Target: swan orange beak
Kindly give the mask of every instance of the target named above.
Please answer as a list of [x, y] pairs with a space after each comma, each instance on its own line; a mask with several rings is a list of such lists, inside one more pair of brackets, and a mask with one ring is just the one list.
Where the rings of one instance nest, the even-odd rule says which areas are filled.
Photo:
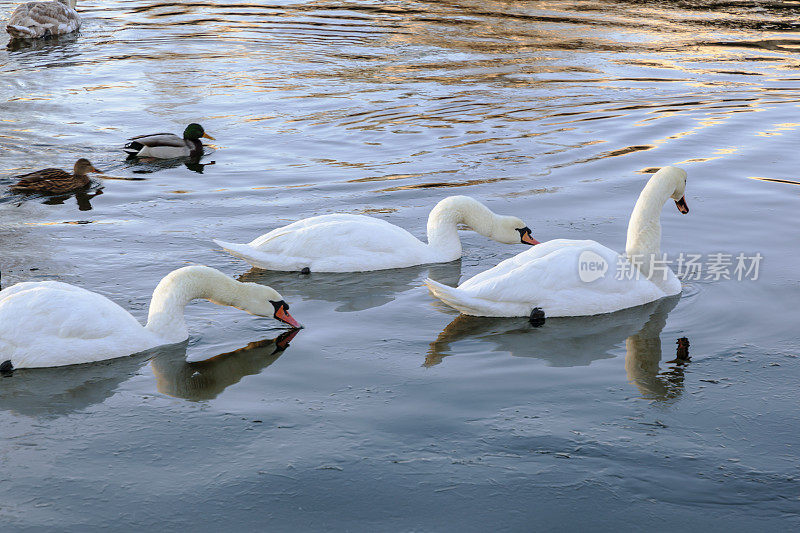
[[518, 228], [517, 230], [520, 234], [520, 239], [522, 243], [530, 245], [536, 245], [541, 243], [533, 238], [531, 230], [527, 226], [522, 228]]
[[685, 200], [685, 196], [680, 199], [681, 200], [676, 200], [675, 202], [678, 209], [682, 214], [687, 214], [689, 211], [688, 205], [687, 205]]
[[302, 328], [303, 326], [292, 317], [288, 312], [288, 305], [284, 302], [280, 302], [279, 305], [276, 305], [276, 310], [273, 317], [282, 322], [286, 323], [295, 328]]
[[521, 238], [521, 242], [527, 244], [531, 245], [535, 245], [540, 244], [540, 242], [533, 238], [529, 231], [528, 233], [524, 233]]
[[211, 136], [207, 133], [203, 132], [205, 133], [201, 136], [204, 138], [210, 139], [211, 140], [215, 140], [215, 138]]

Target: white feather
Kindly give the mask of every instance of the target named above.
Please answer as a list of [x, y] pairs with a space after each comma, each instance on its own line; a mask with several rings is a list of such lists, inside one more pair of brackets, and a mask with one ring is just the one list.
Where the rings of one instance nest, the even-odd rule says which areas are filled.
[[240, 283], [209, 267], [193, 266], [179, 269], [165, 276], [153, 292], [147, 325], [143, 326], [124, 309], [104, 296], [65, 283], [54, 281], [20, 283], [0, 291], [0, 361], [11, 361], [14, 368], [59, 366], [97, 361], [129, 355], [158, 346], [183, 341], [189, 336], [183, 318], [183, 307], [194, 298], [205, 298], [220, 304], [233, 306], [261, 316], [273, 316], [274, 308], [271, 302], [283, 300], [279, 293], [268, 287], [251, 283]]
[[[672, 196], [682, 197], [686, 178], [685, 171], [672, 167], [665, 167], [652, 177], [641, 194], [631, 217], [626, 254], [620, 254], [594, 241], [557, 239], [540, 244], [468, 279], [456, 288], [443, 285], [432, 280], [425, 280], [432, 294], [450, 306], [465, 314], [477, 316], [528, 316], [535, 307], [541, 308], [547, 317], [578, 316], [608, 313], [654, 301], [681, 292], [681, 283], [669, 269], [650, 272], [629, 262], [633, 250], [642, 255], [645, 264], [649, 264], [649, 258], [660, 256], [660, 212], [664, 202]], [[608, 269], [605, 274], [596, 279], [588, 281], [581, 279], [578, 267], [585, 257], [584, 253], [595, 259], [602, 258]]]
[[497, 215], [474, 199], [463, 196], [453, 196], [440, 201], [431, 211], [428, 221], [428, 244], [421, 241], [404, 229], [380, 219], [361, 215], [335, 214], [312, 217], [273, 230], [246, 244], [240, 244], [214, 240], [225, 250], [259, 268], [274, 270], [294, 271], [307, 267], [313, 272], [343, 272], [368, 271], [407, 267], [422, 264], [452, 261], [461, 257], [462, 250], [457, 231], [458, 223], [465, 223], [481, 234], [504, 243], [521, 243], [519, 230], [525, 227], [523, 222], [515, 217]]

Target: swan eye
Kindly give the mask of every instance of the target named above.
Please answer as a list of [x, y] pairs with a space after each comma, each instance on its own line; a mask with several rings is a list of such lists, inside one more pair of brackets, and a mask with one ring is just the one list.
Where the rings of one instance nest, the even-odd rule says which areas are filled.
[[276, 313], [282, 308], [288, 311], [289, 307], [287, 303], [285, 301], [281, 300], [282, 301], [270, 301], [274, 308]]

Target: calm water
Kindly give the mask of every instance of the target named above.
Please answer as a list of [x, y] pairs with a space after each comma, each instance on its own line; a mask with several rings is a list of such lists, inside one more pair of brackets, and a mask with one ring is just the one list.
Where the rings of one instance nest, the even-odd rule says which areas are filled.
[[[20, 371], [0, 381], [0, 517], [4, 530], [219, 529], [422, 531], [641, 530], [646, 529], [789, 530], [800, 526], [798, 278], [800, 49], [797, 2], [490, 1], [214, 2], [81, 1], [82, 34], [1, 52], [0, 177], [47, 166], [68, 167], [82, 155], [107, 172], [100, 191], [56, 203], [6, 197], [0, 204], [0, 267], [3, 284], [54, 278], [99, 291], [144, 320], [151, 290], [166, 272], [189, 263], [207, 264], [242, 279], [271, 284], [282, 292], [306, 328], [288, 340], [274, 321], [201, 302], [186, 308], [192, 337], [183, 345], [110, 362], [62, 369]], [[688, 217], [667, 205], [662, 218], [664, 252], [763, 254], [758, 281], [687, 281], [683, 297], [608, 316], [552, 320], [535, 330], [524, 321], [464, 318], [433, 300], [420, 285], [427, 276], [452, 284], [521, 251], [463, 231], [466, 256], [458, 263], [360, 275], [301, 275], [257, 272], [215, 247], [212, 238], [243, 242], [286, 222], [329, 212], [370, 213], [424, 236], [427, 211], [447, 194], [472, 194], [496, 211], [524, 217], [538, 239], [591, 238], [622, 250], [629, 212], [650, 171], [668, 163], [688, 170]], [[130, 135], [183, 128], [195, 120], [216, 138], [201, 166], [130, 166], [117, 149]], [[680, 337], [691, 340], [689, 365], [673, 363]], [[192, 367], [184, 361], [230, 354]]]

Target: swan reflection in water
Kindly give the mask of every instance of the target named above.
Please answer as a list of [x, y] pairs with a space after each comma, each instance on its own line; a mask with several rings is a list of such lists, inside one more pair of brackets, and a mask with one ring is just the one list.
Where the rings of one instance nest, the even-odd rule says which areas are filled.
[[444, 284], [457, 284], [461, 274], [461, 259], [451, 262], [356, 273], [318, 273], [302, 274], [297, 272], [271, 271], [254, 268], [238, 277], [238, 281], [251, 282], [281, 287], [281, 292], [288, 300], [296, 296], [306, 300], [322, 300], [340, 304], [334, 311], [342, 312], [360, 311], [381, 306], [392, 301], [401, 293], [421, 286], [421, 280], [427, 277]]
[[688, 360], [688, 340], [684, 337], [678, 340], [678, 352], [674, 367], [664, 373], [658, 372], [662, 355], [660, 334], [664, 327], [669, 313], [681, 299], [679, 295], [640, 306], [602, 315], [547, 319], [542, 327], [532, 327], [527, 318], [491, 318], [460, 315], [444, 329], [430, 347], [423, 366], [430, 367], [440, 364], [446, 356], [453, 355], [450, 344], [463, 340], [470, 339], [491, 343], [495, 352], [507, 352], [514, 356], [531, 357], [546, 360], [551, 366], [585, 366], [596, 360], [614, 357], [613, 351], [624, 339], [626, 350], [625, 367], [628, 379], [644, 397], [664, 400], [676, 397], [683, 391], [683, 366]]
[[34, 39], [12, 39], [7, 43], [6, 47], [9, 52], [18, 52], [22, 53], [29, 52], [42, 52], [43, 55], [60, 49], [63, 52], [71, 52], [70, 56], [66, 58], [58, 58], [62, 60], [70, 59], [78, 54], [75, 45], [80, 36], [80, 32], [74, 32], [67, 34], [55, 35]]
[[162, 393], [191, 400], [213, 399], [228, 386], [237, 382], [244, 376], [258, 373], [277, 359], [287, 347], [299, 330], [284, 331], [278, 338], [249, 343], [246, 347], [205, 360], [191, 363], [186, 362], [188, 341], [159, 347], [131, 356], [84, 364], [44, 368], [18, 369], [0, 376], [0, 409], [31, 417], [58, 417], [84, 410], [113, 396], [120, 385], [138, 373], [149, 359], [157, 379], [157, 388]]
[[242, 348], [201, 361], [186, 362], [185, 342], [182, 350], [166, 350], [151, 359], [151, 366], [157, 381], [156, 385], [159, 392], [172, 396], [196, 401], [213, 399], [229, 386], [238, 382], [245, 376], [259, 373], [279, 358], [300, 329], [294, 329], [283, 333], [276, 338], [252, 342]]
[[92, 363], [57, 367], [18, 369], [0, 378], [0, 409], [31, 417], [58, 417], [83, 410], [93, 405], [101, 403], [115, 394], [120, 385], [138, 373], [152, 355], [152, 350], [131, 356]]

